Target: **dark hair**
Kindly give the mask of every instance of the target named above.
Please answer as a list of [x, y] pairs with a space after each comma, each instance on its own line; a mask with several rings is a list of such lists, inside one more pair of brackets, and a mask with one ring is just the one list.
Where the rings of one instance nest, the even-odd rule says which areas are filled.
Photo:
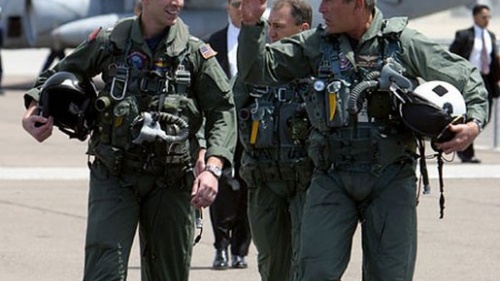
[[272, 9], [279, 9], [287, 5], [291, 6], [291, 15], [295, 20], [295, 24], [299, 25], [303, 23], [308, 23], [311, 27], [312, 23], [312, 9], [311, 5], [307, 2], [302, 0], [276, 0], [273, 4]]
[[483, 10], [485, 9], [489, 11], [490, 11], [490, 10], [489, 6], [482, 4], [478, 4], [474, 6], [472, 10], [472, 15], [474, 16], [478, 14]]
[[365, 0], [366, 9], [370, 11], [373, 11], [375, 8], [376, 4], [376, 0]]

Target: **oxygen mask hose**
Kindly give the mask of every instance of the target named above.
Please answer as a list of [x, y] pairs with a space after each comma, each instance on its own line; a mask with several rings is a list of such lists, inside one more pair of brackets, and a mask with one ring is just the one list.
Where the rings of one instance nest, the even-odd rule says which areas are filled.
[[[132, 142], [136, 144], [141, 144], [144, 142], [153, 142], [159, 139], [169, 143], [179, 143], [187, 140], [189, 133], [189, 127], [187, 122], [180, 117], [164, 112], [156, 112], [152, 113], [148, 112], [143, 112], [135, 118], [131, 125], [131, 132], [133, 140]], [[160, 127], [160, 122], [166, 126], [177, 126], [176, 134], [169, 135]]]

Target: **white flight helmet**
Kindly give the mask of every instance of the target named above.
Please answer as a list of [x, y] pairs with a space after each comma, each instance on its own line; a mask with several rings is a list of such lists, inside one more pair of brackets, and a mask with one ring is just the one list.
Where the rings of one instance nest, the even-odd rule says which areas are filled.
[[429, 81], [420, 85], [412, 92], [408, 93], [406, 102], [400, 104], [399, 108], [399, 112], [405, 124], [417, 134], [423, 137], [427, 137], [439, 142], [447, 141], [453, 138], [453, 134], [447, 130], [449, 123], [463, 123], [466, 112], [466, 107], [464, 99], [459, 90], [450, 83], [442, 81]]

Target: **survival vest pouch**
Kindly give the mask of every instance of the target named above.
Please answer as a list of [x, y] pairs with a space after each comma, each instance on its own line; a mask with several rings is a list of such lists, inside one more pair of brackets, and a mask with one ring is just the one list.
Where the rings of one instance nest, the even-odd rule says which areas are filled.
[[302, 92], [302, 96], [305, 101], [306, 109], [310, 120], [314, 127], [323, 132], [328, 131], [332, 128], [336, 128], [346, 126], [348, 122], [348, 117], [345, 108], [344, 102], [350, 94], [349, 85], [345, 80], [334, 79], [328, 82], [322, 79], [311, 77], [303, 79], [299, 81], [303, 83], [309, 84], [309, 91]]
[[[239, 136], [245, 151], [242, 160], [240, 172], [241, 177], [251, 186], [255, 186], [259, 182], [284, 181], [290, 181], [294, 183], [287, 186], [291, 188], [305, 188], [312, 173], [313, 168], [307, 156], [306, 143], [311, 126], [300, 95], [301, 91], [308, 91], [308, 85], [296, 81], [277, 87], [273, 87], [246, 85], [250, 96], [251, 103], [238, 111]], [[282, 194], [284, 190], [274, 191], [283, 196], [288, 196], [297, 190], [287, 190], [288, 194]], [[255, 165], [258, 161], [259, 165]]]
[[[179, 49], [174, 52], [169, 48], [152, 58], [147, 58], [130, 37], [120, 36], [131, 32], [133, 20], [125, 20], [116, 25], [110, 35], [115, 41], [110, 40], [106, 46], [111, 57], [110, 67], [102, 73], [106, 84], [95, 103], [95, 107], [98, 112], [98, 132], [89, 147], [90, 153], [94, 152], [116, 175], [124, 166], [138, 167], [137, 171], [156, 172], [166, 165], [191, 167], [191, 155], [189, 137], [201, 127], [202, 117], [190, 90], [191, 80], [191, 69], [189, 57], [197, 41], [187, 39], [185, 48], [177, 46]], [[120, 47], [116, 44], [116, 38], [129, 38], [120, 41]]]
[[240, 127], [240, 136], [243, 145], [247, 151], [267, 149], [292, 148], [303, 147], [309, 131], [310, 125], [302, 102], [298, 92], [301, 91], [297, 83], [293, 82], [289, 84], [279, 87], [251, 86], [250, 95], [253, 101], [250, 105], [239, 110], [238, 115], [238, 120]]

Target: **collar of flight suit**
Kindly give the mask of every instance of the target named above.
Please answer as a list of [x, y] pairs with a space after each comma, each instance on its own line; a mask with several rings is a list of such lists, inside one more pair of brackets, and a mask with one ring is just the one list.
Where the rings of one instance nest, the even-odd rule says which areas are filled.
[[[140, 45], [144, 45], [145, 41], [141, 30], [140, 21], [140, 17], [136, 18], [129, 18], [117, 24], [114, 28], [110, 36], [110, 40], [115, 43], [116, 47], [125, 49], [129, 39]], [[171, 26], [165, 40], [162, 44], [165, 46], [167, 55], [171, 57], [178, 57], [186, 48], [190, 35], [187, 27], [179, 17], [175, 24]], [[129, 36], [124, 36], [125, 33]]]

